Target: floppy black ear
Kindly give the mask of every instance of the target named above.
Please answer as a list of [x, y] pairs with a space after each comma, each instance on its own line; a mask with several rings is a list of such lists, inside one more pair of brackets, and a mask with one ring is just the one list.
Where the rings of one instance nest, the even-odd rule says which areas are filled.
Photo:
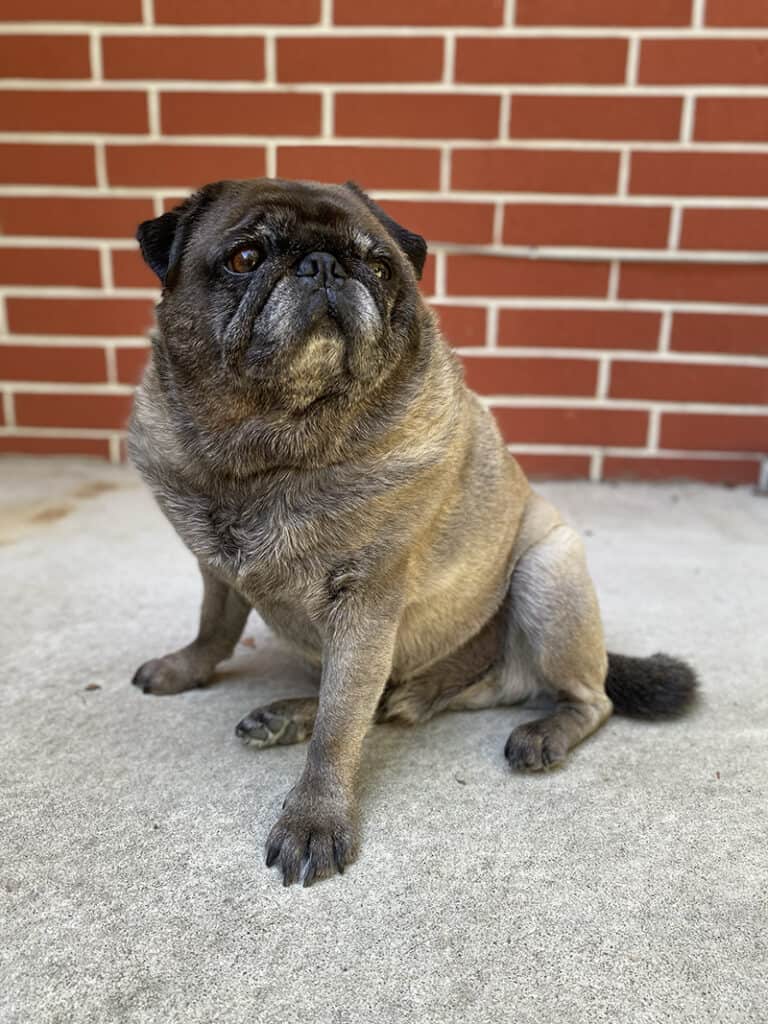
[[155, 219], [146, 221], [139, 225], [136, 235], [144, 260], [159, 278], [165, 288], [173, 284], [181, 255], [191, 225], [205, 207], [211, 203], [221, 192], [226, 182], [217, 182], [205, 186], [193, 194], [177, 207]]
[[175, 246], [176, 238], [180, 234], [179, 229], [180, 214], [177, 208], [157, 218], [143, 222], [138, 227], [136, 236], [139, 243], [144, 260], [158, 277], [164, 286], [167, 282], [169, 272], [179, 253], [180, 245]]
[[406, 229], [391, 218], [353, 181], [349, 181], [343, 186], [356, 195], [378, 219], [401, 248], [415, 269], [417, 279], [421, 278], [427, 254], [427, 243], [423, 237]]

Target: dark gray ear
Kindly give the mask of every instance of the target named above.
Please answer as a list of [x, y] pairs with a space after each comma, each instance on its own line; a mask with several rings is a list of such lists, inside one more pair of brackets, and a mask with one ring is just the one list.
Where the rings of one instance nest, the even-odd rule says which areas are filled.
[[344, 187], [356, 195], [378, 219], [397, 243], [414, 267], [417, 279], [421, 278], [427, 253], [427, 243], [423, 237], [406, 229], [391, 218], [353, 181], [347, 181]]
[[144, 260], [158, 277], [164, 286], [167, 281], [172, 263], [176, 262], [180, 245], [175, 245], [179, 226], [180, 212], [176, 209], [157, 218], [143, 222], [138, 227], [136, 236], [139, 243]]
[[219, 194], [223, 183], [216, 183], [205, 186], [172, 210], [155, 219], [146, 221], [139, 225], [136, 235], [144, 260], [159, 278], [164, 287], [170, 287], [174, 282], [178, 265], [191, 225], [205, 207]]

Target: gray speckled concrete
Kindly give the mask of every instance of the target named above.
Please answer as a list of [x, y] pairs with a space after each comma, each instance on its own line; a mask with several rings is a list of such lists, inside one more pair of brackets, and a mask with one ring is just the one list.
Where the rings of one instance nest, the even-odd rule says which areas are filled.
[[693, 659], [705, 683], [706, 703], [684, 723], [655, 725], [616, 719], [579, 749], [564, 770], [540, 778], [511, 775], [501, 757], [505, 737], [525, 712], [514, 710], [443, 716], [419, 731], [380, 726], [369, 735], [363, 784], [364, 844], [360, 860], [343, 877], [311, 888], [285, 890], [262, 863], [261, 844], [305, 755], [302, 747], [256, 752], [240, 747], [232, 727], [254, 705], [307, 687], [301, 668], [251, 619], [246, 635], [258, 639], [223, 668], [219, 685], [171, 698], [147, 698], [128, 685], [137, 664], [191, 638], [199, 591], [195, 566], [131, 472], [85, 461], [0, 460], [0, 700], [0, 1022], [98, 1024], [401, 1022], [691, 1024], [765, 1021], [768, 1004], [768, 792], [768, 500], [741, 489], [553, 484], [541, 487], [585, 533], [612, 648], [632, 654], [664, 649]]

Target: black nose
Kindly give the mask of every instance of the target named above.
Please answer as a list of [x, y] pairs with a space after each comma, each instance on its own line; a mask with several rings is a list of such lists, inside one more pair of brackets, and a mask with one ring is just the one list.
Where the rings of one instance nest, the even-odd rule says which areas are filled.
[[320, 251], [321, 252], [312, 252], [303, 257], [296, 269], [296, 276], [309, 279], [313, 279], [319, 284], [325, 287], [330, 286], [341, 287], [348, 276], [344, 268], [332, 254]]

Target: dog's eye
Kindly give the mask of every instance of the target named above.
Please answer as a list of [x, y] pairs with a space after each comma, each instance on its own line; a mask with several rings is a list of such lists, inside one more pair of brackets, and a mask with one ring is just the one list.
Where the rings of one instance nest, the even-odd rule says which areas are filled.
[[389, 279], [390, 275], [390, 270], [387, 264], [379, 260], [372, 260], [369, 264], [371, 270], [377, 278], [385, 280]]
[[226, 265], [229, 271], [236, 274], [247, 274], [252, 272], [258, 265], [260, 261], [260, 255], [257, 250], [249, 247], [244, 247], [233, 252], [228, 258]]

